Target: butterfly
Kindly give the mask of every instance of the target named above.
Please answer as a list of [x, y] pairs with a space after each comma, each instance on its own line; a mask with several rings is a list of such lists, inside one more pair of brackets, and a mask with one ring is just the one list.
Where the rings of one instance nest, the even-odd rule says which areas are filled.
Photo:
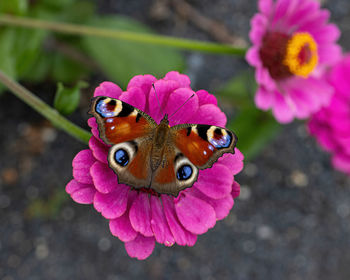
[[180, 191], [191, 186], [197, 181], [199, 170], [209, 168], [225, 153], [233, 153], [238, 137], [232, 132], [224, 128], [210, 125], [196, 124], [181, 124], [170, 127], [167, 113], [158, 124], [144, 112], [123, 101], [103, 96], [92, 98], [90, 112], [97, 120], [100, 137], [106, 145], [111, 145], [108, 154], [108, 163], [110, 167], [117, 175], [119, 183], [128, 184], [136, 189], [143, 188], [152, 189], [159, 194], [169, 194], [177, 197]]

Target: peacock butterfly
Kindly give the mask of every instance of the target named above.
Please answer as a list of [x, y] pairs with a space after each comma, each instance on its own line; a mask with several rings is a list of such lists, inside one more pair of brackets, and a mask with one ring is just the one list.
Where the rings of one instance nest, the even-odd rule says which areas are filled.
[[148, 115], [142, 111], [120, 100], [102, 96], [92, 98], [90, 113], [97, 119], [100, 137], [107, 145], [112, 145], [108, 154], [108, 164], [118, 176], [118, 182], [130, 185], [136, 188], [151, 188], [156, 192], [178, 196], [180, 191], [193, 185], [198, 177], [199, 170], [209, 168], [225, 153], [233, 153], [238, 137], [232, 132], [224, 128], [210, 125], [196, 124], [181, 124], [170, 127], [167, 113], [165, 114], [159, 125]]

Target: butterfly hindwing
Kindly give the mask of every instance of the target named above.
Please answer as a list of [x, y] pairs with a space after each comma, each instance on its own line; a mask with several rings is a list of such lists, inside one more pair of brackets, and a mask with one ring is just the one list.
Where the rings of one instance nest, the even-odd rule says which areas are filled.
[[112, 145], [133, 140], [137, 138], [147, 136], [157, 125], [153, 119], [142, 111], [120, 100], [102, 96], [93, 98], [90, 111], [97, 120], [101, 139], [107, 144]]
[[136, 187], [146, 187], [150, 186], [152, 176], [152, 172], [150, 166], [150, 155], [149, 151], [151, 148], [152, 143], [149, 140], [142, 138], [136, 140], [125, 142], [120, 143], [112, 146], [109, 151], [108, 158], [109, 166], [114, 170], [118, 177], [118, 183], [122, 183], [130, 185]]
[[231, 131], [224, 128], [215, 126], [198, 124], [183, 124], [172, 127], [171, 129], [176, 131], [175, 136], [175, 146], [199, 169], [203, 169], [211, 167], [216, 162], [219, 157], [225, 153], [234, 153], [234, 149], [237, 141], [236, 135]]
[[160, 193], [167, 193], [176, 196], [178, 195], [180, 191], [188, 187], [191, 187], [196, 181], [198, 177], [198, 168], [192, 163], [177, 149], [173, 146], [169, 146], [162, 163], [154, 172], [151, 185], [155, 189]]

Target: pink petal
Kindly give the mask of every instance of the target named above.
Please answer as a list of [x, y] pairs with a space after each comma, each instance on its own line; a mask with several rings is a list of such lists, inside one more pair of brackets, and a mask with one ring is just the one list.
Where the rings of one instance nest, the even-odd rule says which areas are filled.
[[215, 163], [211, 168], [199, 171], [198, 181], [192, 186], [197, 188], [206, 195], [211, 198], [218, 199], [222, 198], [226, 196], [231, 192], [232, 188], [231, 188], [233, 181], [233, 174], [226, 166], [219, 163]]
[[337, 169], [350, 175], [350, 156], [348, 156], [340, 154], [337, 154], [333, 156], [332, 161], [333, 166]]
[[[233, 205], [233, 200], [232, 193], [221, 199], [212, 199], [205, 195], [197, 189], [193, 188], [188, 191], [186, 190], [189, 194], [203, 201], [204, 201], [212, 206], [215, 212], [216, 218], [216, 220], [220, 220], [226, 217], [231, 209]], [[183, 193], [186, 191], [182, 192]]]
[[69, 193], [74, 201], [81, 204], [91, 204], [93, 201], [94, 196], [96, 192], [96, 191], [93, 185], [89, 184], [84, 184], [80, 183], [73, 179], [67, 184], [66, 188], [66, 192]]
[[109, 225], [110, 230], [112, 234], [120, 239], [120, 240], [124, 242], [128, 242], [134, 240], [138, 234], [133, 228], [130, 222], [129, 217], [129, 211], [126, 211], [123, 215], [117, 218], [110, 220]]
[[255, 14], [251, 20], [251, 29], [249, 33], [249, 37], [253, 44], [261, 44], [263, 37], [266, 34], [267, 30], [267, 26], [268, 22], [266, 17], [264, 15], [260, 14]]
[[122, 93], [119, 99], [143, 111], [144, 111], [146, 103], [146, 97], [144, 93], [140, 88], [132, 87], [127, 91]]
[[263, 87], [262, 86], [258, 88], [258, 89], [255, 96], [255, 103], [257, 107], [263, 110], [266, 110], [272, 107], [274, 99], [274, 93], [270, 91], [268, 91]]
[[218, 159], [218, 163], [225, 165], [232, 173], [234, 175], [238, 174], [243, 168], [243, 161], [244, 157], [242, 153], [237, 149], [239, 148], [235, 148], [235, 154], [231, 154], [227, 153], [222, 156]]
[[229, 213], [233, 206], [234, 202], [231, 194], [219, 200], [210, 200], [209, 202], [214, 209], [216, 214], [216, 219], [219, 220], [224, 219]]
[[[179, 88], [172, 92], [169, 97], [167, 103], [165, 110], [164, 109], [165, 113], [169, 114], [170, 121], [169, 122], [171, 127], [176, 124], [187, 123], [191, 121], [192, 117], [198, 109], [198, 98], [195, 94], [193, 98], [189, 99], [195, 93], [191, 89], [185, 88]], [[177, 111], [173, 116], [172, 114], [181, 107], [181, 109]], [[185, 104], [186, 100], [188, 102]]]
[[93, 182], [92, 178], [90, 174], [90, 168], [96, 160], [93, 156], [92, 152], [88, 149], [80, 151], [73, 160], [72, 164], [73, 166], [73, 177], [79, 182], [85, 184], [92, 184]]
[[[327, 10], [319, 10], [319, 11], [312, 13], [311, 13], [306, 17], [304, 22], [301, 22], [298, 31], [304, 31], [312, 33], [316, 30], [321, 29], [322, 29], [325, 24], [329, 19], [331, 13]], [[316, 1], [311, 1], [314, 2], [318, 2]]]
[[[154, 83], [157, 95], [152, 87], [150, 91], [148, 103], [149, 105], [149, 112], [146, 111], [155, 121], [159, 123], [162, 118], [164, 117], [165, 111], [165, 107], [168, 101], [169, 96], [173, 91], [179, 87], [179, 86], [178, 82], [171, 80], [165, 81], [167, 80], [159, 80]], [[160, 104], [160, 106], [159, 107], [158, 100]]]
[[118, 99], [122, 92], [122, 91], [119, 86], [111, 82], [103, 82], [96, 88], [94, 93], [94, 97], [99, 96], [107, 96], [113, 98]]
[[234, 181], [232, 185], [232, 190], [231, 194], [233, 198], [235, 198], [239, 196], [240, 192], [240, 184], [235, 181]]
[[147, 236], [153, 236], [153, 232], [151, 228], [151, 213], [150, 204], [148, 196], [148, 194], [142, 192], [141, 191], [135, 199], [131, 207], [129, 215], [130, 221], [135, 231], [140, 232], [142, 235]]
[[179, 86], [180, 87], [184, 87], [184, 88], [188, 87], [189, 89], [191, 82], [191, 81], [187, 75], [181, 74], [179, 72], [175, 71], [170, 71], [172, 72], [169, 72], [165, 75], [164, 80], [172, 80], [178, 82]]
[[274, 6], [273, 0], [259, 0], [258, 3], [259, 11], [267, 16], [269, 16], [273, 10]]
[[283, 96], [282, 95], [277, 93], [278, 94], [275, 94], [274, 106], [272, 110], [273, 114], [278, 122], [283, 123], [288, 123], [292, 121], [293, 119], [293, 113], [292, 109], [288, 106]]
[[128, 242], [129, 241], [134, 240], [138, 233], [134, 230], [130, 222], [129, 215], [130, 208], [133, 202], [136, 198], [138, 194], [136, 191], [132, 190], [131, 189], [128, 193], [127, 204], [127, 208], [123, 215], [117, 218], [110, 221], [110, 229], [112, 234], [116, 236], [121, 240], [124, 242]]
[[128, 84], [127, 89], [128, 90], [134, 87], [139, 88], [143, 91], [143, 93], [147, 98], [152, 85], [152, 83], [156, 82], [157, 80], [154, 76], [150, 75], [138, 75], [136, 76], [135, 76], [130, 80]]
[[90, 148], [92, 152], [94, 157], [101, 162], [105, 164], [108, 164], [108, 160], [107, 159], [108, 155], [109, 147], [100, 141], [95, 137], [91, 137], [89, 141], [89, 148]]
[[130, 188], [122, 184], [117, 187], [115, 191], [107, 194], [103, 194], [97, 191], [94, 198], [94, 205], [95, 209], [99, 212], [107, 219], [112, 219], [122, 216], [126, 210], [128, 198], [128, 193]]
[[90, 169], [91, 177], [92, 175], [93, 182], [97, 190], [102, 193], [108, 193], [114, 190], [119, 186], [118, 182], [118, 178], [117, 176], [111, 168], [107, 165], [97, 161], [97, 162], [94, 163]]
[[328, 45], [319, 45], [318, 51], [319, 57], [319, 63], [332, 65], [339, 61], [342, 57], [342, 50], [340, 46], [335, 44], [330, 44]]
[[210, 104], [207, 104], [200, 106], [195, 114], [191, 117], [190, 121], [191, 123], [200, 124], [205, 124], [218, 126], [223, 127], [225, 127], [227, 119], [226, 120], [226, 116], [216, 105]]
[[198, 90], [196, 93], [196, 94], [198, 97], [199, 102], [199, 106], [207, 104], [210, 104], [217, 105], [217, 100], [215, 96], [209, 93], [205, 90]]
[[313, 32], [313, 36], [319, 45], [320, 44], [329, 43], [334, 42], [339, 39], [340, 35], [340, 31], [338, 27], [334, 24], [329, 23], [316, 32]]
[[216, 221], [216, 217], [215, 212], [212, 206], [206, 202], [187, 193], [181, 195], [180, 198], [176, 200], [175, 205], [176, 212], [179, 220], [184, 227], [191, 232], [195, 234], [202, 234], [206, 232], [210, 228], [214, 227]]
[[169, 228], [164, 212], [162, 204], [159, 197], [153, 196], [153, 194], [150, 198], [151, 208], [152, 217], [151, 222], [152, 231], [154, 232], [154, 236], [157, 242], [163, 244], [167, 246], [172, 246], [175, 242], [175, 240]]
[[174, 200], [173, 198], [168, 196], [169, 195], [161, 195], [162, 200], [163, 202], [164, 212], [170, 229], [175, 240], [178, 245], [185, 246], [193, 246], [197, 240], [197, 236], [183, 228], [177, 217], [174, 207]]
[[104, 143], [101, 139], [99, 135], [99, 132], [97, 123], [95, 118], [93, 117], [88, 119], [88, 125], [91, 127], [91, 131], [94, 137], [99, 141], [104, 144]]
[[263, 86], [266, 91], [275, 91], [276, 89], [276, 81], [273, 79], [271, 77], [268, 70], [265, 68], [261, 67], [257, 67], [256, 70], [255, 76], [256, 80], [260, 86]]
[[246, 54], [246, 59], [249, 64], [256, 67], [261, 67], [262, 65], [262, 63], [260, 58], [259, 51], [260, 47], [256, 46], [251, 46], [253, 47], [249, 48]]
[[125, 243], [125, 248], [127, 252], [130, 257], [136, 258], [139, 260], [143, 260], [150, 256], [150, 255], [153, 251], [155, 244], [155, 242], [154, 237], [145, 237], [140, 234], [138, 234], [138, 235], [134, 240]]

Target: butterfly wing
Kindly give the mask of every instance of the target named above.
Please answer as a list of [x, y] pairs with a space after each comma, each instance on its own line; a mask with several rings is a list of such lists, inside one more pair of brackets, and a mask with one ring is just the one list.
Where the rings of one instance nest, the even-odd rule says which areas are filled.
[[217, 160], [221, 156], [225, 153], [234, 153], [234, 149], [237, 142], [237, 136], [231, 131], [224, 128], [215, 126], [198, 124], [185, 124], [172, 127], [175, 132], [175, 146], [199, 169], [205, 169], [211, 167]]
[[159, 193], [163, 193], [170, 194], [174, 196], [178, 196], [179, 192], [184, 189], [192, 186], [197, 179], [198, 175], [198, 170], [180, 151], [172, 145], [166, 147], [167, 150], [165, 151], [162, 164], [154, 171], [151, 183], [151, 187]]
[[216, 162], [219, 157], [225, 153], [234, 153], [234, 149], [237, 141], [236, 135], [229, 130], [220, 127], [208, 125], [186, 124], [181, 124], [171, 128], [172, 137], [171, 138], [172, 142], [168, 145], [164, 155], [163, 162], [153, 174], [151, 185], [157, 192], [171, 194], [175, 196], [182, 190], [193, 185], [196, 181], [198, 177], [198, 169], [205, 169], [210, 167]]
[[151, 181], [152, 173], [150, 167], [150, 151], [152, 147], [152, 138], [154, 129], [157, 125], [151, 117], [142, 111], [126, 103], [119, 100], [102, 96], [93, 99], [91, 105], [90, 113], [96, 118], [98, 125], [100, 137], [106, 144], [112, 145], [109, 151], [108, 158], [109, 165], [115, 172], [118, 176], [118, 182], [128, 184], [137, 187], [149, 186]]

